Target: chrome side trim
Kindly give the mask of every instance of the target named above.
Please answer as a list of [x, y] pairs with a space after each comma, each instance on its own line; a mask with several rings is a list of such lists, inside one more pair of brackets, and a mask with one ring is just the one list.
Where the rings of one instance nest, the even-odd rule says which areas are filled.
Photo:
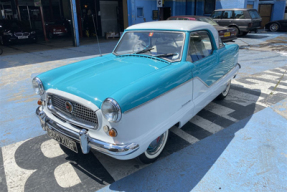
[[[115, 56], [121, 56], [114, 51], [118, 48], [118, 47], [122, 39], [126, 33], [133, 32], [159, 32], [176, 33], [182, 33], [184, 35], [183, 44], [181, 51], [181, 57], [179, 59], [175, 60], [169, 60], [167, 61], [166, 59], [167, 62], [172, 63], [182, 61], [183, 53], [185, 45], [186, 38], [186, 34], [185, 31], [181, 31], [167, 30], [150, 30], [144, 29], [141, 29], [137, 30], [129, 30], [124, 32], [121, 37], [117, 44], [112, 52]], [[121, 54], [124, 55], [128, 55], [126, 54]]]
[[229, 72], [230, 73], [236, 68], [237, 64], [240, 70], [241, 66], [239, 63], [237, 63], [234, 68], [233, 68], [227, 73], [219, 79], [212, 84], [211, 85], [207, 85], [202, 79], [198, 77], [194, 77], [195, 80], [195, 78], [201, 81], [205, 86], [209, 88], [215, 84], [223, 78], [227, 76], [228, 74], [229, 76]]
[[62, 113], [61, 113], [55, 108], [51, 105], [47, 105], [48, 109], [53, 113], [54, 113], [59, 116], [63, 119], [70, 123], [75, 125], [78, 126], [89, 129], [97, 129], [97, 127], [95, 127], [95, 126], [84, 123], [81, 123], [80, 120], [76, 121], [66, 115], [65, 115]]
[[[138, 150], [139, 149], [139, 145], [135, 143], [121, 144], [108, 143], [91, 137], [90, 138], [89, 131], [85, 129], [78, 129], [78, 132], [69, 129], [62, 125], [55, 122], [47, 116], [43, 110], [39, 107], [38, 107], [36, 111], [36, 113], [40, 120], [41, 121], [41, 126], [45, 128], [42, 129], [46, 130], [48, 128], [59, 133], [64, 135], [78, 142], [81, 146], [82, 152], [85, 154], [89, 153], [89, 152], [91, 148], [108, 155], [119, 156], [123, 156], [128, 155]], [[41, 118], [44, 117], [45, 115], [45, 118]]]

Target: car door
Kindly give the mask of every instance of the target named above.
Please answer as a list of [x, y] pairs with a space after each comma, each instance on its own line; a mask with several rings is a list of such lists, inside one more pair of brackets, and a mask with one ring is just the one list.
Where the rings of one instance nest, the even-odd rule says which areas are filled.
[[211, 18], [215, 21], [220, 25], [221, 19], [221, 18], [223, 11], [214, 11], [211, 16]]
[[227, 10], [222, 13], [222, 18], [219, 24], [219, 25], [224, 26], [229, 26], [233, 21], [233, 11], [231, 10]]
[[195, 114], [199, 111], [205, 106], [212, 100], [209, 96], [209, 87], [215, 82], [214, 77], [214, 71], [218, 64], [218, 58], [217, 51], [213, 49], [215, 45], [212, 44], [211, 38], [211, 34], [206, 31], [199, 31], [190, 33], [189, 48], [187, 57], [187, 61], [189, 61], [194, 64], [193, 73], [194, 78], [193, 81], [193, 99], [195, 106]]

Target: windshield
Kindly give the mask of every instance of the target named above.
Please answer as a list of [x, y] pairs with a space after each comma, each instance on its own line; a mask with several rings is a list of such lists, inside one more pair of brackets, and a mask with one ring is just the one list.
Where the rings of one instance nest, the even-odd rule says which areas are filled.
[[128, 54], [143, 54], [161, 58], [172, 61], [176, 61], [181, 59], [182, 51], [184, 44], [184, 40], [185, 34], [182, 32], [170, 32], [143, 31], [139, 32], [126, 32], [120, 41], [113, 54], [119, 55]]
[[199, 21], [201, 21], [206, 22], [212, 25], [218, 25], [213, 19], [204, 17], [200, 17], [196, 19]]

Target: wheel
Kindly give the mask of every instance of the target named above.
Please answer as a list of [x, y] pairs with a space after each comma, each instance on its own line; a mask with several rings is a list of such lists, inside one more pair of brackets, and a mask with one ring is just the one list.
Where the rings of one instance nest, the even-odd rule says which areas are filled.
[[231, 79], [226, 86], [226, 89], [219, 95], [218, 95], [217, 99], [220, 100], [226, 99], [225, 98], [228, 94], [230, 89], [231, 83]]
[[168, 139], [169, 131], [168, 129], [166, 132], [165, 132], [154, 140], [154, 141], [151, 142], [147, 150], [142, 154], [138, 157], [138, 160], [143, 163], [146, 164], [152, 163], [155, 162], [163, 150], [165, 146]]
[[236, 33], [235, 34], [237, 37], [239, 35], [240, 31], [237, 27], [233, 26], [230, 27], [234, 29]]
[[279, 25], [276, 23], [272, 23], [269, 28], [271, 32], [275, 32], [279, 30]]

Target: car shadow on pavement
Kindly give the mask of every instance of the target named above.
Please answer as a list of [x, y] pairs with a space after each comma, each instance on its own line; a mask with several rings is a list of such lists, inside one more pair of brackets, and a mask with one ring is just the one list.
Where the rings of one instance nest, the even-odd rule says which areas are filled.
[[[194, 144], [188, 146], [181, 150], [170, 155], [163, 159], [159, 160], [148, 167], [124, 178], [112, 184], [103, 190], [107, 189], [117, 191], [184, 191], [190, 191], [196, 187], [203, 178], [212, 168], [219, 159], [219, 158], [224, 152], [235, 136], [237, 132], [244, 128], [251, 118], [257, 107], [255, 103], [251, 103], [246, 109], [246, 113], [242, 115], [242, 120], [210, 136], [205, 138]], [[231, 166], [226, 159], [226, 166]], [[217, 176], [220, 180], [220, 171]], [[218, 190], [220, 190], [222, 186], [218, 186]], [[258, 97], [260, 96], [260, 92], [258, 92]], [[245, 149], [237, 149], [241, 151]], [[215, 183], [217, 181], [209, 181]]]
[[[170, 139], [159, 160], [148, 166], [137, 164], [133, 160], [129, 161], [120, 161], [104, 155], [95, 153], [90, 153], [85, 155], [80, 152], [77, 154], [64, 147], [59, 148], [64, 152], [57, 154], [58, 144], [54, 145], [49, 145], [48, 151], [53, 155], [47, 157], [43, 151], [43, 145], [51, 140], [46, 134], [26, 141], [18, 147], [15, 153], [15, 163], [23, 170], [34, 170], [25, 183], [25, 191], [94, 191], [102, 188], [110, 184], [109, 189], [123, 191], [154, 191], [158, 189], [162, 191], [176, 191], [179, 189], [182, 191], [190, 191], [198, 184], [219, 158], [233, 139], [235, 134], [247, 124], [254, 112], [260, 110], [256, 104], [252, 103], [245, 107], [240, 107], [228, 100], [214, 102], [230, 107], [237, 108], [238, 112], [235, 111], [229, 115], [242, 121], [236, 123], [230, 126], [230, 123], [222, 130], [210, 136], [206, 136], [195, 144], [188, 143], [171, 132]], [[129, 169], [122, 177], [114, 177], [113, 172], [123, 172], [123, 169]], [[261, 94], [260, 90], [252, 90], [258, 98]], [[193, 127], [189, 127], [184, 130], [189, 135], [188, 128], [192, 133]], [[79, 179], [72, 179], [75, 172]], [[64, 170], [63, 167], [70, 167], [72, 170]], [[201, 116], [206, 115], [202, 109]], [[65, 179], [70, 186], [66, 187]], [[220, 117], [213, 122], [220, 121]], [[239, 89], [247, 89], [242, 87], [238, 86]], [[109, 162], [104, 165], [103, 162]], [[220, 172], [217, 176], [220, 177]]]
[[64, 147], [61, 147], [65, 153], [57, 153], [60, 146], [50, 145], [48, 150], [51, 152], [49, 156], [45, 155], [43, 148], [43, 144], [52, 140], [46, 135], [41, 135], [43, 136], [36, 137], [25, 142], [16, 149], [15, 156], [15, 163], [21, 168], [23, 173], [27, 170], [35, 170], [28, 178], [24, 187], [25, 191], [40, 191], [44, 192], [57, 191], [93, 191], [103, 187], [115, 181], [109, 174], [96, 157], [91, 153], [84, 155], [81, 151], [77, 154]]
[[246, 36], [242, 36], [239, 38], [245, 38], [243, 39], [247, 38], [258, 39], [268, 38], [270, 36], [258, 34], [257, 35], [247, 34]]

